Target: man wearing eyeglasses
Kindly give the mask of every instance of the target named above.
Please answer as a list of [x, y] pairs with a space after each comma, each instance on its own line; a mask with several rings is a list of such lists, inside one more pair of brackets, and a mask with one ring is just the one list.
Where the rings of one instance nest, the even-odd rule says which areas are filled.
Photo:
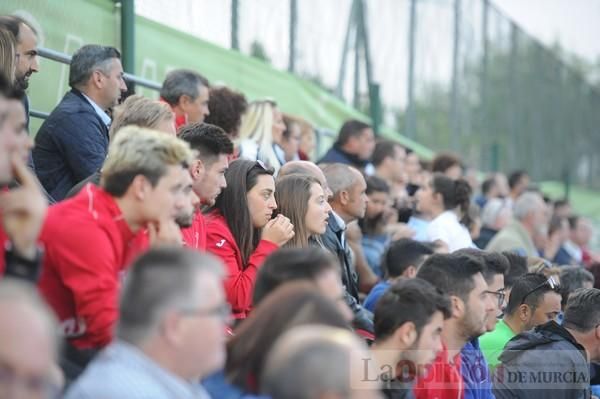
[[124, 399], [129, 398], [154, 398], [209, 399], [208, 395], [199, 383], [200, 379], [223, 367], [225, 356], [225, 327], [231, 311], [225, 300], [222, 282], [223, 271], [221, 263], [213, 256], [189, 249], [163, 247], [147, 252], [132, 265], [132, 271], [125, 285], [120, 304], [120, 316], [116, 332], [117, 340], [103, 351], [89, 366], [84, 373], [67, 392], [66, 399], [102, 398]]
[[36, 172], [43, 186], [56, 201], [63, 200], [71, 188], [100, 169], [107, 154], [111, 119], [107, 112], [115, 106], [127, 88], [123, 78], [123, 71], [118, 50], [112, 47], [96, 45], [86, 45], [75, 52], [71, 61], [69, 75], [69, 84], [71, 89], [43, 123], [36, 136], [33, 157]]
[[[483, 264], [483, 276], [488, 286], [486, 292], [493, 305], [488, 309], [485, 327], [485, 331], [494, 331], [497, 319], [504, 307], [505, 301], [505, 289], [504, 278], [509, 266], [508, 260], [501, 254], [473, 249], [464, 249], [456, 252], [457, 255], [475, 258]], [[471, 337], [461, 351], [461, 370], [465, 387], [464, 399], [479, 398], [494, 398], [491, 391], [492, 383], [487, 363], [481, 350], [479, 340], [483, 332]]]
[[510, 398], [541, 398], [546, 399], [591, 398], [590, 383], [589, 362], [600, 360], [600, 290], [582, 288], [571, 294], [565, 308], [564, 321], [562, 326], [553, 321], [541, 325], [532, 330], [521, 333], [508, 342], [500, 358], [501, 364], [495, 371], [494, 392], [497, 399]]
[[516, 335], [557, 318], [561, 311], [561, 297], [558, 284], [553, 279], [549, 279], [541, 274], [529, 273], [517, 280], [512, 288], [507, 307], [504, 311], [504, 317], [496, 325], [495, 329], [485, 334], [479, 339], [480, 345], [489, 366], [493, 369], [499, 364], [499, 357], [507, 342]]

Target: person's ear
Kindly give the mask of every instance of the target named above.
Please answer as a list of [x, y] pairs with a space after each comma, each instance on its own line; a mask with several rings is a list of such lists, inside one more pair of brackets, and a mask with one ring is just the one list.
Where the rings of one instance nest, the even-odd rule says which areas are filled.
[[526, 304], [521, 304], [518, 309], [518, 315], [520, 320], [524, 323], [526, 323], [531, 317], [531, 308]]
[[91, 77], [91, 81], [94, 87], [98, 89], [101, 89], [104, 85], [104, 75], [99, 70], [95, 70], [94, 72], [93, 70]]
[[196, 180], [200, 178], [204, 175], [205, 171], [205, 167], [203, 162], [201, 160], [197, 159], [192, 162], [192, 163], [190, 167], [190, 172], [193, 179]]
[[178, 346], [181, 341], [181, 334], [182, 320], [181, 316], [174, 311], [170, 311], [165, 313], [161, 322], [160, 321], [159, 329], [160, 333], [167, 342], [174, 346]]
[[151, 186], [149, 181], [142, 175], [136, 175], [133, 179], [130, 185], [127, 190], [127, 191], [132, 193], [135, 199], [139, 201], [144, 201], [147, 197], [152, 187]]
[[459, 319], [463, 318], [465, 314], [466, 308], [465, 304], [463, 300], [457, 296], [452, 295], [451, 297], [450, 295], [451, 305], [451, 309], [452, 317], [455, 318]]
[[413, 322], [406, 322], [396, 330], [393, 334], [394, 342], [398, 344], [399, 348], [404, 349], [411, 347], [417, 340], [417, 336], [416, 327]]
[[415, 266], [411, 265], [405, 269], [405, 270], [403, 274], [404, 277], [409, 278], [415, 278], [416, 276], [417, 270]]
[[179, 105], [181, 109], [183, 109], [185, 112], [189, 107], [190, 105], [193, 101], [191, 97], [185, 94], [184, 94], [179, 97], [179, 99], [177, 105]]
[[341, 205], [347, 205], [350, 201], [350, 195], [348, 191], [347, 190], [343, 190], [339, 192], [339, 201]]

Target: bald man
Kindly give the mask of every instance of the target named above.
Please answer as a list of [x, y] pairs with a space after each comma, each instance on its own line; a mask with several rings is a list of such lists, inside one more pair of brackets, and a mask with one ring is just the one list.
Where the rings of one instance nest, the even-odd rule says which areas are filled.
[[278, 174], [278, 178], [293, 174], [303, 174], [311, 176], [317, 179], [321, 184], [326, 194], [328, 199], [334, 195], [328, 185], [327, 180], [323, 172], [317, 165], [312, 162], [303, 160], [296, 160], [285, 163], [279, 170]]

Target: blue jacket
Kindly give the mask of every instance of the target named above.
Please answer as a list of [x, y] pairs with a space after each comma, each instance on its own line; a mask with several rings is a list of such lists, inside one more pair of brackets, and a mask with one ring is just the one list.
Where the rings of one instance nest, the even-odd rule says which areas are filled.
[[340, 163], [349, 165], [354, 167], [364, 172], [368, 172], [368, 170], [373, 168], [372, 164], [367, 160], [363, 160], [359, 159], [356, 155], [349, 154], [345, 152], [335, 143], [327, 152], [317, 163]]
[[463, 377], [464, 387], [464, 399], [494, 399], [495, 397], [492, 391], [492, 382], [488, 365], [480, 348], [478, 338], [468, 342], [461, 351], [461, 372]]
[[109, 138], [107, 127], [86, 98], [75, 88], [66, 94], [58, 105], [40, 127], [35, 139], [35, 146], [33, 150], [33, 159], [37, 176], [44, 187], [55, 200], [60, 201], [75, 184], [91, 175], [101, 167], [107, 154]]
[[265, 396], [256, 395], [244, 392], [241, 388], [233, 384], [228, 381], [223, 370], [213, 374], [202, 381], [202, 385], [212, 398], [217, 399], [269, 399], [269, 397]]

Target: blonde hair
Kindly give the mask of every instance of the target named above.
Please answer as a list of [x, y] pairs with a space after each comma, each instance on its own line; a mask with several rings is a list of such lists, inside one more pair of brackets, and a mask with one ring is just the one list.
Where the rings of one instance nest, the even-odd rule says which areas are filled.
[[102, 178], [101, 185], [110, 194], [117, 197], [124, 195], [134, 178], [138, 175], [144, 175], [154, 187], [165, 173], [168, 166], [181, 165], [185, 168], [194, 157], [188, 143], [175, 137], [156, 131], [135, 126], [124, 127], [109, 146], [108, 153], [102, 169]]
[[112, 121], [109, 134], [112, 139], [123, 126], [134, 125], [145, 128], [156, 129], [161, 121], [173, 118], [174, 114], [168, 104], [146, 98], [140, 95], [131, 95], [121, 104], [114, 109]]
[[5, 29], [0, 29], [0, 73], [4, 75], [7, 78], [11, 85], [15, 83], [16, 59], [16, 39], [12, 33]]
[[[279, 167], [279, 162], [273, 150], [273, 139], [272, 132], [274, 121], [274, 111], [278, 104], [271, 100], [252, 101], [249, 105], [241, 120], [239, 142], [248, 141], [253, 142], [257, 147], [257, 151], [255, 160], [259, 159], [274, 167]], [[241, 156], [250, 159], [255, 157], [249, 157], [242, 152]]]

